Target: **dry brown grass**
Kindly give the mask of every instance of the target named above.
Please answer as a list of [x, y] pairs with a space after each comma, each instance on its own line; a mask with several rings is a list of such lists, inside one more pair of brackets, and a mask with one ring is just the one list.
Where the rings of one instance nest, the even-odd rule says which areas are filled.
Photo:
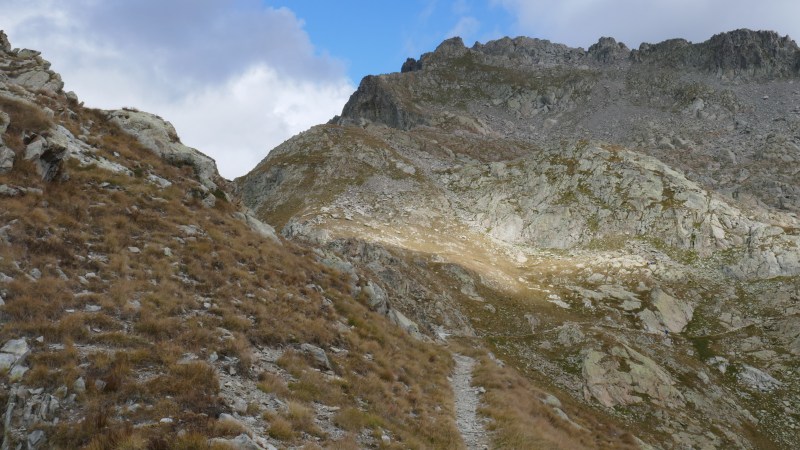
[[246, 432], [245, 427], [237, 421], [229, 420], [216, 420], [214, 423], [210, 431], [212, 436], [217, 437], [234, 437]]
[[26, 132], [39, 133], [43, 132], [51, 127], [52, 121], [42, 109], [30, 103], [24, 101], [3, 96], [0, 96], [0, 109], [8, 114], [10, 118], [10, 123], [6, 132], [7, 136], [3, 139], [7, 145], [17, 151], [23, 151], [22, 137]]
[[269, 424], [268, 435], [273, 438], [282, 441], [290, 441], [294, 439], [297, 433], [290, 422], [286, 419], [280, 416], [273, 414], [267, 414], [264, 418]]
[[262, 372], [258, 377], [258, 388], [263, 392], [268, 393], [272, 393], [282, 398], [287, 398], [290, 394], [287, 383], [278, 375], [267, 372]]
[[[300, 446], [310, 436], [320, 437], [323, 448], [357, 448], [353, 435], [333, 444], [316, 428], [311, 401], [365, 414], [352, 417], [350, 427], [383, 428], [391, 433], [396, 444], [406, 448], [458, 448], [460, 443], [452, 418], [452, 401], [446, 378], [452, 362], [443, 349], [415, 341], [352, 298], [343, 275], [318, 263], [312, 249], [289, 242], [278, 245], [262, 239], [230, 216], [237, 206], [220, 200], [214, 208], [207, 208], [185, 194], [196, 187], [191, 170], [167, 165], [106, 120], [103, 113], [72, 106], [80, 114], [78, 120], [55, 119], [71, 129], [89, 128], [101, 155], [132, 168], [140, 176], [128, 177], [68, 163], [69, 181], [43, 185], [31, 164], [20, 162], [0, 182], [44, 189], [45, 194], [3, 199], [0, 224], [16, 221], [9, 231], [11, 246], [0, 245], [0, 270], [16, 279], [2, 287], [5, 306], [0, 307], [0, 342], [16, 337], [44, 337], [44, 344], [34, 344], [25, 384], [52, 390], [83, 377], [88, 388], [73, 407], [81, 422], [64, 416], [60, 425], [47, 431], [54, 448], [206, 448], [206, 437], [229, 436], [237, 432], [213, 419], [227, 409], [219, 397], [219, 385], [213, 368], [202, 362], [177, 364], [182, 355], [190, 351], [204, 358], [212, 353], [239, 358], [239, 373], [290, 404], [285, 412], [268, 417], [271, 434]], [[279, 376], [252, 369], [254, 349], [261, 346], [293, 346], [308, 342], [326, 348], [336, 346], [348, 352], [330, 356], [339, 379], [319, 373], [306, 356], [287, 351], [279, 363], [295, 377], [288, 385]], [[131, 423], [156, 423], [163, 417], [173, 417], [189, 432], [177, 438], [172, 427], [150, 426], [132, 429]], [[163, 190], [145, 181], [148, 171], [176, 182]], [[205, 232], [188, 237], [178, 225], [196, 225]], [[116, 406], [137, 402], [143, 407], [117, 415]], [[35, 267], [43, 272], [42, 280], [33, 281], [24, 276]], [[100, 312], [86, 312], [86, 305], [100, 305]], [[49, 350], [47, 345], [64, 343], [64, 350]], [[141, 248], [139, 255], [128, 252], [129, 245]], [[354, 328], [344, 331], [336, 323], [347, 323]], [[107, 181], [121, 190], [99, 187]], [[164, 256], [163, 247], [172, 249], [172, 256]], [[333, 302], [333, 307], [323, 307], [324, 298]]]
[[483, 405], [478, 412], [491, 419], [490, 430], [492, 434], [493, 448], [504, 449], [533, 448], [564, 449], [638, 449], [631, 434], [605, 421], [599, 421], [593, 416], [582, 411], [566, 410], [571, 419], [584, 428], [578, 428], [558, 417], [552, 409], [541, 401], [545, 394], [511, 367], [500, 367], [481, 351], [459, 346], [459, 351], [470, 354], [478, 359], [479, 363], [473, 373], [473, 384], [483, 386], [487, 391], [482, 398]]

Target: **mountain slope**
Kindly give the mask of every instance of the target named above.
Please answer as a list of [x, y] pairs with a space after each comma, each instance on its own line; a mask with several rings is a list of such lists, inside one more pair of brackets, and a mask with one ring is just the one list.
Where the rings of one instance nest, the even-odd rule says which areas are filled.
[[181, 144], [172, 126], [159, 117], [134, 110], [102, 111], [85, 108], [73, 93], [63, 93], [60, 78], [35, 51], [13, 50], [0, 32], [0, 300], [0, 391], [2, 448], [124, 448], [128, 449], [249, 448], [364, 448], [464, 448], [455, 421], [453, 396], [447, 378], [455, 364], [447, 351], [431, 343], [414, 339], [366, 306], [365, 287], [371, 284], [370, 277], [331, 255], [280, 238], [238, 204], [210, 158]]
[[[393, 318], [393, 309], [412, 321], [396, 321], [413, 332], [490, 351], [538, 388], [551, 393], [601, 423], [623, 424], [635, 435], [629, 441], [661, 448], [791, 448], [800, 433], [798, 362], [798, 278], [800, 259], [797, 210], [798, 100], [800, 50], [793, 41], [771, 32], [736, 30], [697, 44], [675, 40], [631, 50], [607, 37], [585, 51], [530, 38], [503, 39], [466, 48], [458, 37], [444, 42], [435, 51], [404, 63], [402, 72], [365, 78], [338, 118], [304, 132], [273, 150], [254, 170], [234, 183], [246, 206], [289, 238], [318, 245], [371, 274], [386, 298], [370, 302], [373, 309]], [[512, 449], [513, 406], [485, 407], [484, 414], [502, 426], [492, 435], [492, 446]]]

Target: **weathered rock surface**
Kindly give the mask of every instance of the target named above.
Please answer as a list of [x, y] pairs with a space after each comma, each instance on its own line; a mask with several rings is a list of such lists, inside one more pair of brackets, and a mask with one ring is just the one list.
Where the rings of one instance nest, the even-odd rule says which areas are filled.
[[650, 294], [650, 298], [653, 309], [646, 309], [638, 314], [646, 330], [653, 333], [682, 333], [692, 319], [694, 308], [686, 302], [677, 299], [669, 295], [659, 288], [655, 288]]
[[651, 359], [626, 346], [613, 347], [608, 354], [593, 350], [587, 352], [583, 361], [583, 375], [585, 382], [585, 396], [594, 398], [606, 407], [634, 404], [648, 400], [670, 408], [681, 408], [684, 404], [683, 396], [675, 387], [676, 383], [667, 372]]
[[43, 181], [50, 182], [59, 179], [63, 179], [67, 177], [63, 164], [65, 159], [70, 155], [67, 141], [60, 134], [53, 134], [45, 136], [36, 136], [27, 144], [25, 152], [25, 159], [35, 162], [38, 173], [41, 175]]
[[109, 120], [117, 125], [124, 131], [135, 137], [143, 146], [172, 164], [179, 165], [188, 165], [192, 167], [201, 183], [210, 189], [216, 189], [215, 180], [219, 177], [215, 161], [209, 157], [192, 148], [186, 146], [181, 143], [176, 131], [172, 124], [153, 114], [130, 109], [125, 109], [108, 112]]
[[13, 167], [14, 161], [16, 156], [13, 150], [3, 146], [0, 142], [0, 174], [8, 173]]
[[21, 86], [33, 92], [44, 91], [50, 93], [57, 93], [62, 91], [64, 85], [60, 75], [50, 70], [50, 63], [41, 57], [40, 52], [27, 49], [12, 49], [4, 32], [0, 31], [0, 40], [2, 44], [0, 48], [6, 62], [0, 69], [0, 82], [7, 81]]
[[254, 231], [263, 237], [279, 243], [280, 241], [275, 232], [274, 228], [258, 219], [249, 212], [235, 212], [234, 217], [244, 222]]

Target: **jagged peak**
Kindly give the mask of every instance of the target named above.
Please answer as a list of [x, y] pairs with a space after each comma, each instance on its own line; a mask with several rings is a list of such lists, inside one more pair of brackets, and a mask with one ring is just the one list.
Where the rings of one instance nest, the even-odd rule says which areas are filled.
[[565, 66], [618, 64], [629, 60], [634, 63], [644, 63], [715, 72], [721, 75], [750, 76], [790, 76], [800, 71], [800, 50], [795, 41], [774, 31], [755, 31], [747, 29], [739, 29], [717, 34], [702, 43], [694, 43], [682, 38], [669, 39], [655, 44], [643, 43], [634, 51], [612, 37], [602, 37], [587, 49], [573, 47], [543, 39], [520, 36], [515, 38], [505, 37], [481, 44], [477, 42], [470, 48], [465, 47], [462, 38], [456, 37], [445, 40], [432, 52], [423, 54], [419, 61], [409, 58], [403, 65], [401, 72], [421, 70], [427, 66], [438, 65], [470, 53], [480, 57], [490, 64], [508, 65], [510, 59], [515, 66]]
[[614, 37], [600, 37], [597, 42], [588, 48], [587, 54], [594, 59], [600, 62], [609, 62], [630, 57], [631, 50], [622, 42], [618, 42]]
[[765, 76], [782, 77], [796, 75], [800, 66], [800, 47], [788, 36], [781, 36], [775, 31], [755, 31], [747, 29], [739, 29], [720, 33], [701, 43], [694, 44], [684, 39], [670, 39], [657, 44], [642, 43], [638, 50], [632, 51], [632, 60], [657, 65], [669, 65], [681, 68], [690, 68], [717, 73], [722, 76]]

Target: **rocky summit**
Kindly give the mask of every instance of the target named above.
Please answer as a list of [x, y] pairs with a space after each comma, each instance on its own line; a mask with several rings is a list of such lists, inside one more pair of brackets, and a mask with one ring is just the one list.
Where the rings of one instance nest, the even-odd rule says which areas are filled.
[[526, 37], [506, 38], [467, 48], [459, 38], [448, 39], [432, 52], [398, 63], [399, 73], [366, 77], [338, 116], [282, 143], [248, 174], [231, 182], [219, 176], [213, 159], [183, 144], [167, 119], [130, 108], [111, 112], [86, 108], [36, 50], [14, 49], [0, 32], [0, 425], [2, 448], [249, 449], [295, 448], [498, 449], [792, 449], [800, 437], [800, 225], [800, 47], [775, 32], [735, 30], [698, 43], [675, 39], [634, 49], [605, 36], [586, 50]]

